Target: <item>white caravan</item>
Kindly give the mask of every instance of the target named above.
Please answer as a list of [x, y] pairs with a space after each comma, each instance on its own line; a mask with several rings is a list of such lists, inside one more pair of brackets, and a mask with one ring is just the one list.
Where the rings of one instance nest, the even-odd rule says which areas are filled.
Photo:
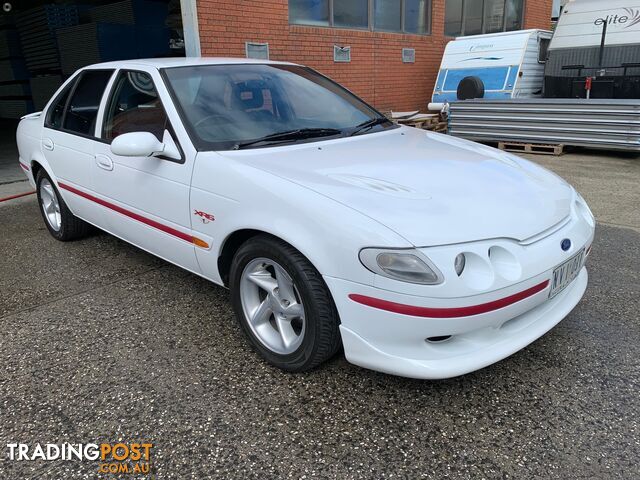
[[640, 99], [640, 0], [611, 0], [604, 2], [597, 0], [575, 0], [567, 3], [559, 20], [552, 40], [550, 44], [544, 82], [544, 96], [552, 98], [583, 98], [587, 96], [587, 87], [590, 87], [590, 98]]
[[526, 97], [533, 97], [541, 95], [547, 49], [553, 33], [545, 30], [531, 29], [509, 32], [459, 37], [447, 44], [443, 57], [432, 97], [433, 103], [442, 103], [475, 98], [502, 99]]

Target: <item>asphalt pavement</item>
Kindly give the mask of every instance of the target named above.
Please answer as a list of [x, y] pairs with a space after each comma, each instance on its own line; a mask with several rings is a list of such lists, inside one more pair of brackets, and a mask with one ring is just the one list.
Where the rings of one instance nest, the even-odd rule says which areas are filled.
[[[98, 473], [96, 461], [11, 461], [6, 454], [6, 443], [152, 442], [152, 478], [244, 479], [301, 478], [357, 479], [364, 478], [640, 479], [640, 235], [632, 201], [638, 193], [626, 184], [608, 196], [622, 203], [598, 228], [589, 262], [590, 284], [583, 300], [565, 320], [543, 337], [512, 357], [470, 375], [442, 381], [417, 381], [373, 372], [348, 364], [341, 353], [323, 367], [307, 374], [286, 374], [265, 364], [247, 345], [233, 315], [227, 291], [101, 232], [74, 243], [57, 243], [46, 231], [33, 196], [0, 204], [0, 470], [0, 479], [142, 478]], [[587, 187], [585, 195], [597, 214], [611, 208]], [[625, 157], [613, 166], [640, 172], [640, 162], [629, 165]], [[630, 194], [622, 197], [617, 191], [629, 187]]]

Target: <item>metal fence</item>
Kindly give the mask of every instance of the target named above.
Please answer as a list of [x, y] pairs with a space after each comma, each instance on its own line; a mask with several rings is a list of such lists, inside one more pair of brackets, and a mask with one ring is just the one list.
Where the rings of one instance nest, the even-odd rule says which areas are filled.
[[449, 123], [449, 134], [477, 141], [493, 142], [506, 141], [529, 143], [574, 145], [595, 148], [640, 151], [640, 100], [592, 99], [513, 99], [509, 100], [469, 100], [450, 104]]

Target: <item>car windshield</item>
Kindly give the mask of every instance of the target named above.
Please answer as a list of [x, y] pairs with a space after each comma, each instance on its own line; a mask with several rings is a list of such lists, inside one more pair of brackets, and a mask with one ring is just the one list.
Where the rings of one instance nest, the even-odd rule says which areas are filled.
[[186, 126], [198, 150], [225, 150], [243, 148], [255, 148], [297, 142], [305, 142], [369, 132], [395, 126], [371, 107], [339, 85], [309, 68], [299, 66], [267, 64], [240, 64], [236, 65], [210, 65], [166, 68], [163, 73]]

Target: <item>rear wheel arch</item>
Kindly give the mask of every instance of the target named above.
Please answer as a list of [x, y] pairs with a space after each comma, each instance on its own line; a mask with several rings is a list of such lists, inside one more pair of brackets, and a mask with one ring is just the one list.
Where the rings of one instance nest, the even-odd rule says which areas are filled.
[[[44, 168], [40, 162], [36, 160], [32, 160], [30, 165], [31, 171], [34, 181], [34, 183], [36, 179], [39, 171]], [[50, 173], [48, 177], [51, 177]]]
[[[34, 179], [39, 208], [46, 226], [52, 236], [59, 241], [66, 241], [73, 240], [84, 237], [89, 233], [91, 226], [73, 214], [66, 204], [54, 182], [48, 172], [42, 165], [38, 165]], [[35, 168], [35, 163], [32, 168]]]
[[35, 182], [38, 174], [42, 169], [47, 175], [57, 186], [58, 182], [57, 177], [54, 175], [50, 165], [47, 161], [46, 158], [38, 153], [35, 153], [32, 158], [29, 165], [31, 170], [34, 181]]

